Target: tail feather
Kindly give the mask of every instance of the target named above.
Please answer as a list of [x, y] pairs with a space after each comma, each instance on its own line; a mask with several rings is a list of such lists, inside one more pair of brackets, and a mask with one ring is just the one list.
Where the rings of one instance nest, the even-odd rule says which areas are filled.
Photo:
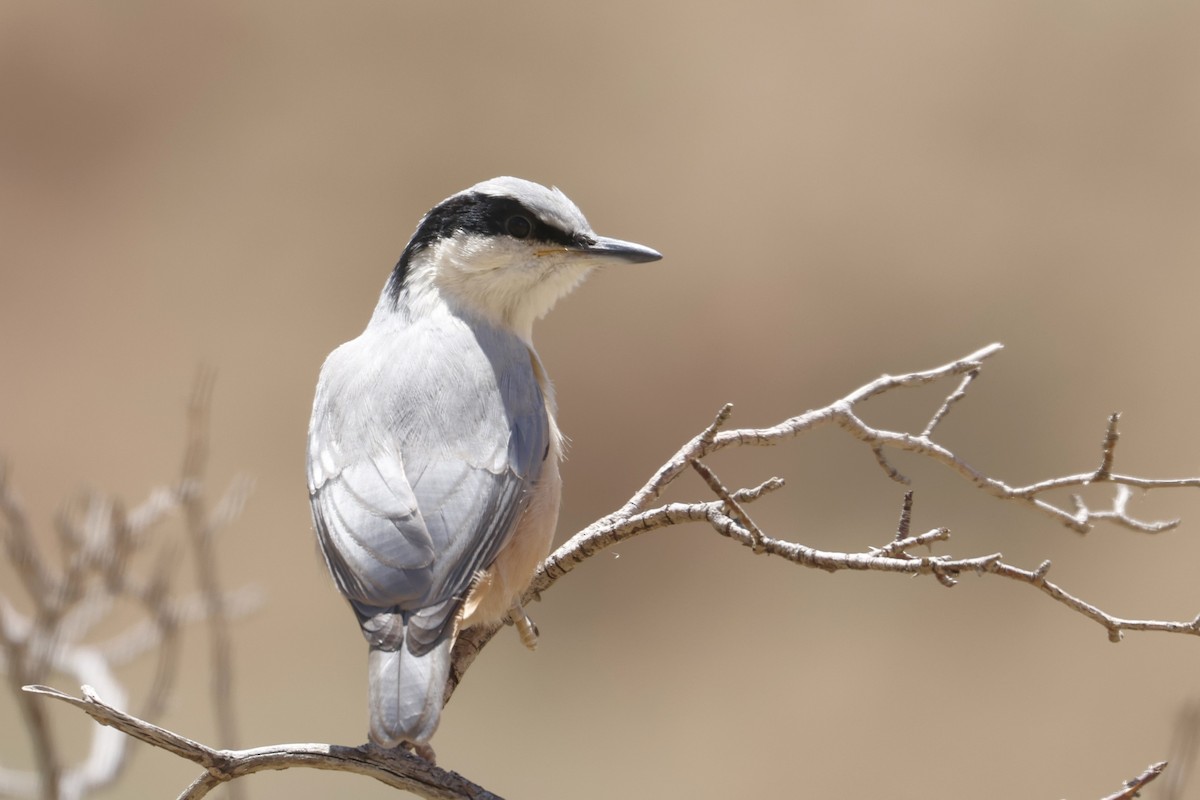
[[450, 652], [454, 637], [447, 636], [421, 655], [411, 652], [406, 641], [400, 641], [398, 648], [371, 644], [368, 658], [369, 676], [370, 738], [375, 744], [385, 747], [393, 747], [402, 743], [425, 744], [432, 737], [439, 723], [450, 664]]

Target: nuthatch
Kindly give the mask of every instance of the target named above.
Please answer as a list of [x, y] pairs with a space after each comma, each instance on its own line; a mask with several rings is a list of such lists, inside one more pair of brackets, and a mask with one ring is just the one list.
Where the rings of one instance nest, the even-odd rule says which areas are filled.
[[324, 558], [340, 591], [347, 598], [369, 644], [370, 740], [386, 748], [406, 743], [430, 758], [429, 740], [438, 726], [454, 642], [459, 632], [472, 625], [498, 622], [508, 613], [531, 647], [537, 634], [519, 604], [538, 564], [549, 552], [559, 512], [561, 438], [555, 420], [554, 392], [532, 343], [532, 325], [597, 267], [617, 262], [650, 262], [662, 257], [649, 247], [595, 235], [580, 210], [560, 191], [510, 176], [482, 182], [439, 203], [423, 217], [391, 274], [364, 333], [332, 351], [320, 372], [308, 438], [308, 484], [315, 527]]

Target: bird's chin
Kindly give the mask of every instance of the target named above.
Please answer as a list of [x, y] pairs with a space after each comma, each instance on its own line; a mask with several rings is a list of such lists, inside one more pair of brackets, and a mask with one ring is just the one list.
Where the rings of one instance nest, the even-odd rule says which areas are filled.
[[568, 294], [581, 284], [597, 265], [592, 263], [585, 263], [577, 259], [563, 259], [542, 269], [539, 279], [529, 285], [517, 300], [518, 304], [525, 306], [525, 315], [538, 320], [546, 315], [560, 299]]

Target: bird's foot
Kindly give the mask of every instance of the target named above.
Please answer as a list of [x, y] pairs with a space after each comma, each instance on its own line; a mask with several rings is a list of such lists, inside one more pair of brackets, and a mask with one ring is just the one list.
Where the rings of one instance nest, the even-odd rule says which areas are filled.
[[429, 743], [415, 743], [411, 745], [413, 753], [427, 761], [431, 764], [436, 765], [436, 755], [434, 750]]
[[509, 616], [517, 629], [523, 644], [531, 651], [536, 650], [539, 634], [537, 626], [525, 612], [521, 604], [518, 600], [509, 611]]

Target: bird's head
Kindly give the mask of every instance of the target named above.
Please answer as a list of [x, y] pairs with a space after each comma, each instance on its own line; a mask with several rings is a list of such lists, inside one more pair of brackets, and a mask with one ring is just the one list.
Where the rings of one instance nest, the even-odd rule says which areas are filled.
[[442, 302], [501, 324], [528, 340], [533, 322], [547, 313], [559, 298], [570, 292], [593, 268], [616, 262], [639, 263], [661, 259], [660, 253], [641, 245], [596, 235], [577, 206], [560, 191], [511, 176], [484, 181], [437, 204], [423, 217], [394, 270], [381, 299], [381, 310], [403, 313], [420, 313], [425, 304]]

